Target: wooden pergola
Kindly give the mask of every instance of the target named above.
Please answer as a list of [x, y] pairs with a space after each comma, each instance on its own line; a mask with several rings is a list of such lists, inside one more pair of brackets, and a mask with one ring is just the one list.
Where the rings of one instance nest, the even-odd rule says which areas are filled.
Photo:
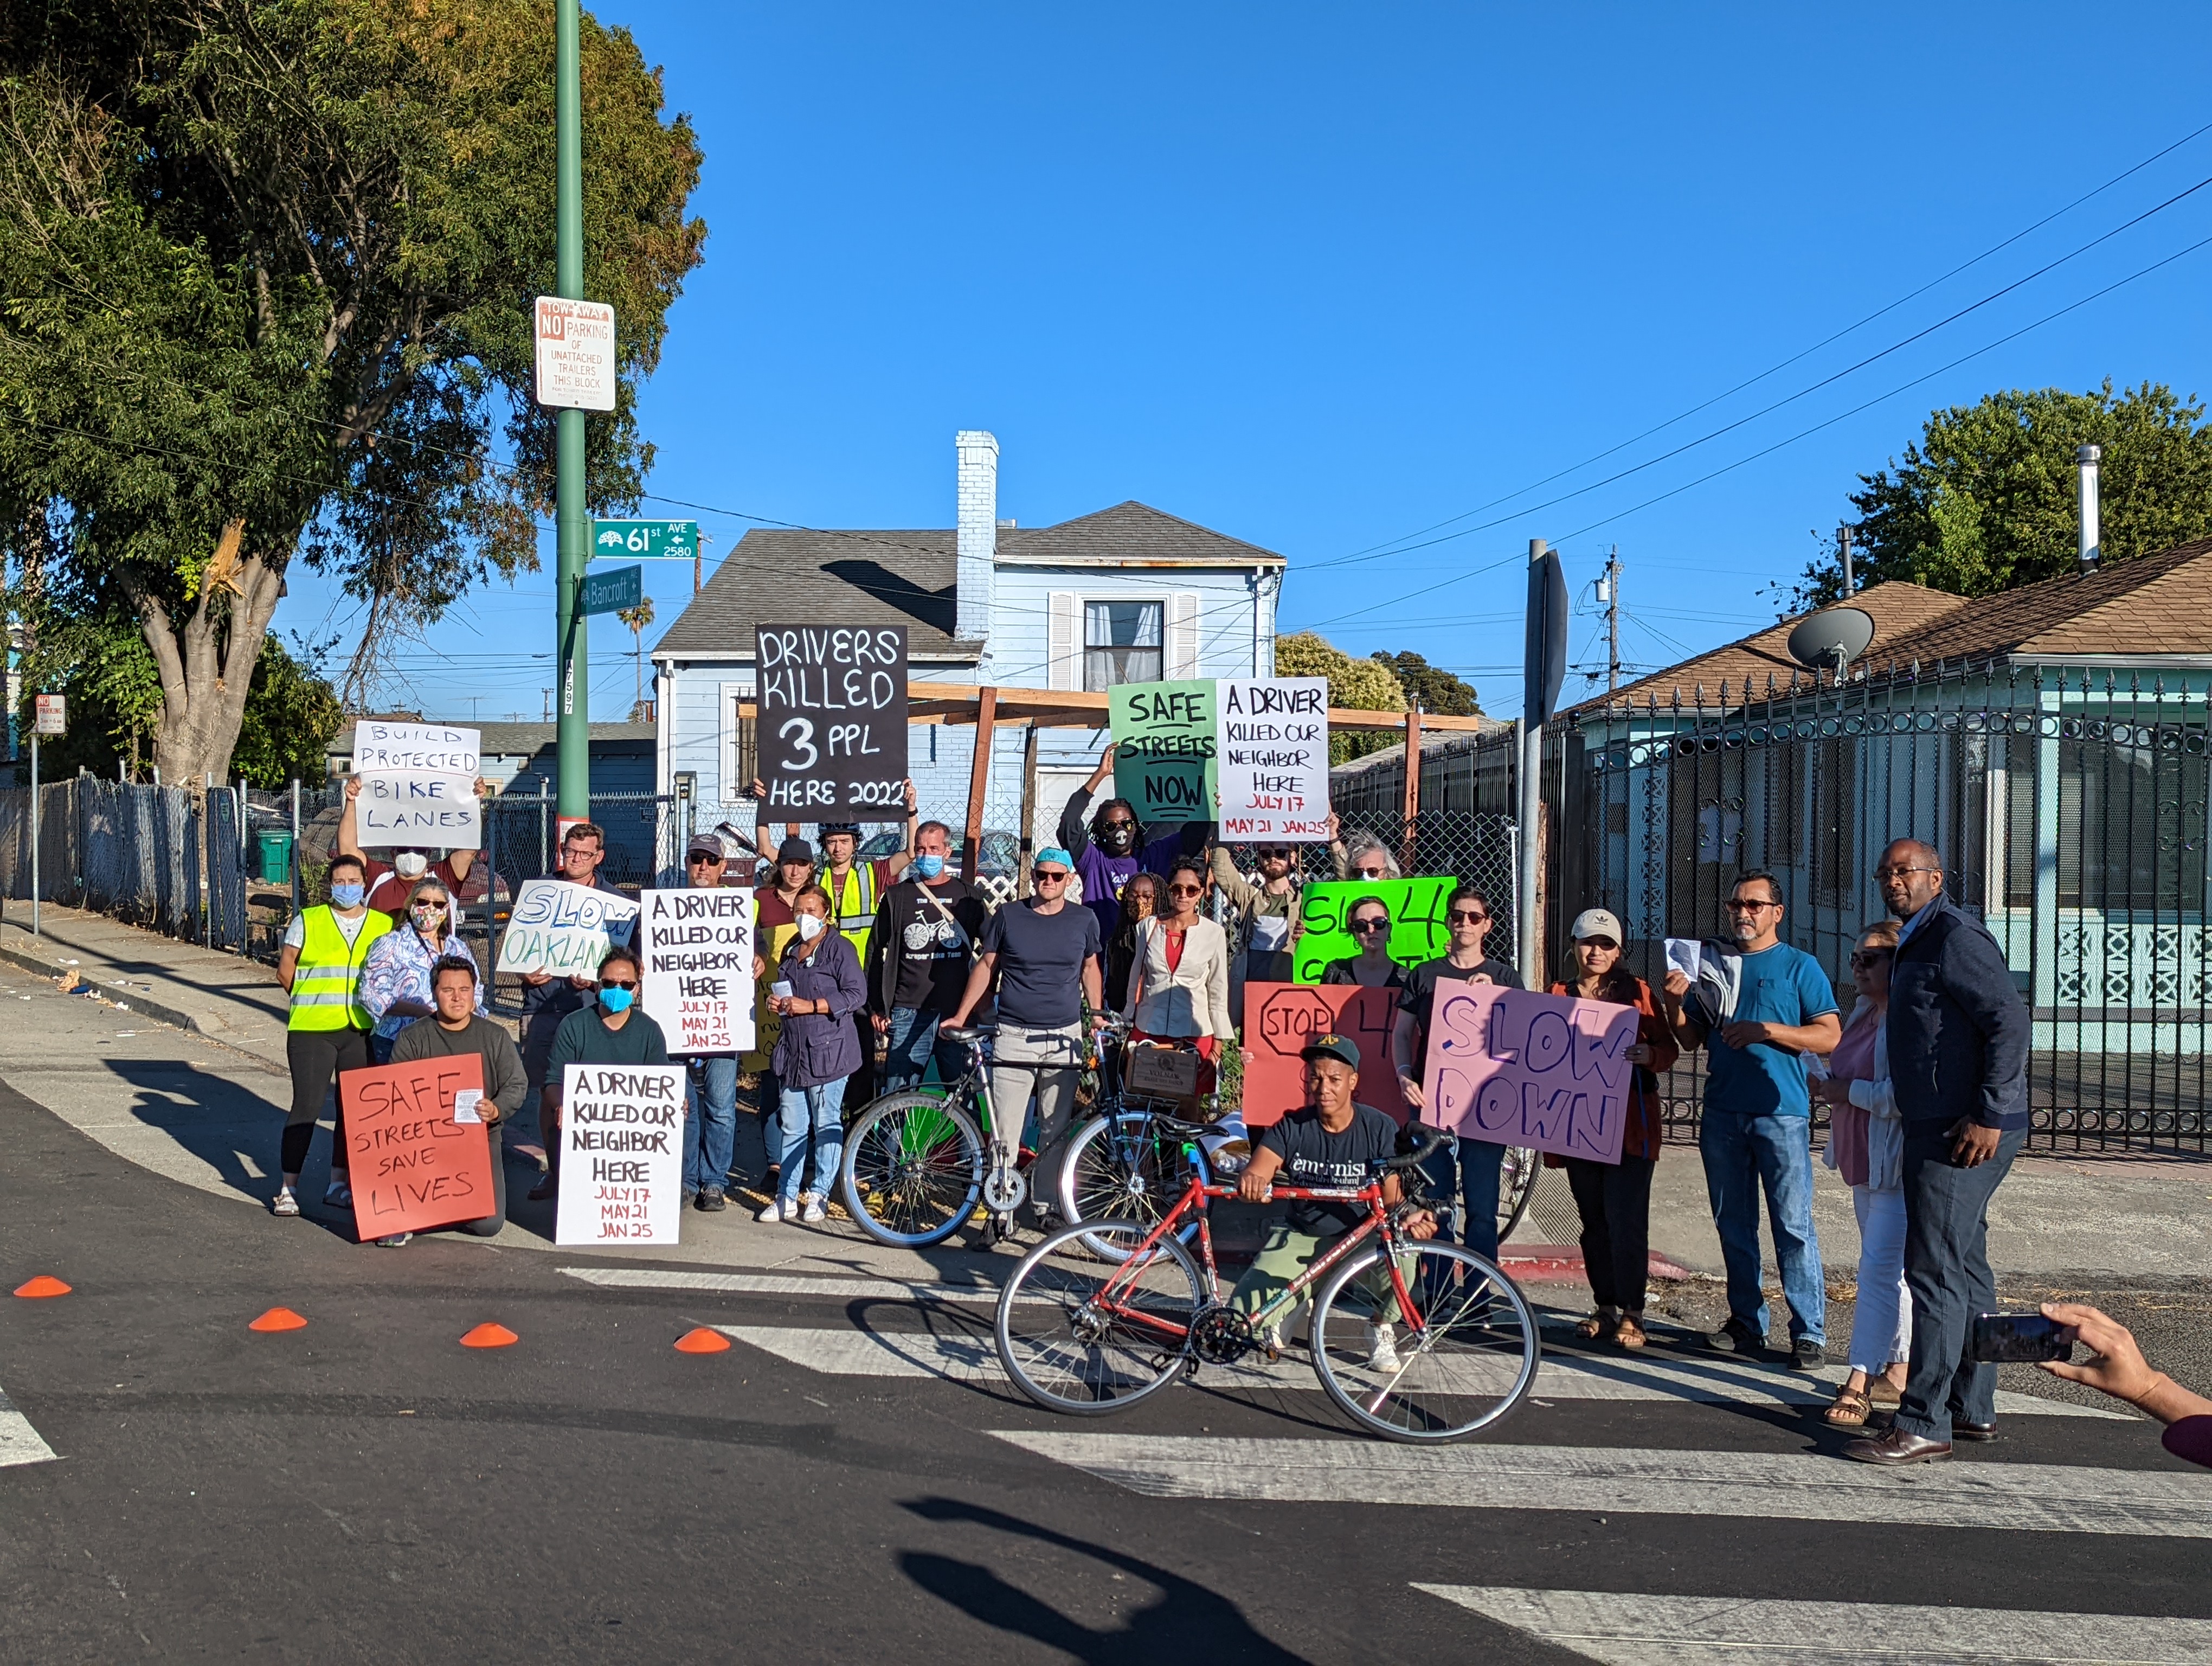
[[[1048, 728], [1111, 729], [1106, 692], [909, 682], [909, 721], [917, 724], [973, 725], [976, 729], [966, 816], [967, 877], [973, 880], [980, 854], [990, 758], [996, 730], [1002, 726], [1026, 728], [1022, 820], [1024, 845], [1035, 813], [1036, 732]], [[1423, 732], [1480, 733], [1485, 719], [1425, 714], [1411, 708], [1400, 714], [1331, 707], [1328, 716], [1332, 731], [1401, 733], [1406, 751], [1403, 817], [1409, 827], [1419, 811], [1419, 752]], [[754, 717], [755, 708], [749, 702], [740, 706], [740, 716]]]

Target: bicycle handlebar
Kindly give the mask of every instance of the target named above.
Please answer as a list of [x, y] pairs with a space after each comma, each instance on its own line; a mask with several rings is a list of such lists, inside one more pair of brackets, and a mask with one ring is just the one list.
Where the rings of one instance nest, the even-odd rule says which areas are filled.
[[1408, 1123], [1406, 1131], [1419, 1137], [1422, 1143], [1413, 1152], [1389, 1159], [1381, 1165], [1385, 1170], [1401, 1171], [1419, 1166], [1430, 1156], [1447, 1144], [1453, 1137], [1449, 1132], [1421, 1123], [1416, 1120]]

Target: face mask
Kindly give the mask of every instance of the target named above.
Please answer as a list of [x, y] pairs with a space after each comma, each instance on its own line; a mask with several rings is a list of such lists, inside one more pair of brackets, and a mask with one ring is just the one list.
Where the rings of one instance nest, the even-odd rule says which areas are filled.
[[824, 928], [824, 921], [818, 917], [806, 913], [796, 915], [796, 927], [799, 937], [804, 942], [811, 943], [821, 935]]
[[433, 930], [442, 925], [447, 918], [447, 909], [441, 906], [422, 905], [410, 909], [411, 919], [418, 929]]
[[361, 904], [365, 896], [365, 886], [357, 883], [333, 884], [330, 888], [332, 906], [343, 909], [349, 909]]
[[400, 853], [394, 857], [393, 868], [399, 876], [410, 880], [420, 878], [427, 870], [428, 865], [427, 857], [418, 853]]
[[635, 998], [635, 991], [623, 988], [603, 988], [599, 992], [599, 1002], [603, 1010], [611, 1013], [619, 1013], [629, 1009]]
[[916, 876], [925, 881], [935, 880], [944, 872], [945, 858], [940, 853], [921, 853], [915, 857], [911, 865]]
[[1136, 831], [1133, 823], [1118, 822], [1102, 825], [1096, 836], [1099, 844], [1109, 854], [1121, 855], [1128, 854], [1134, 848]]

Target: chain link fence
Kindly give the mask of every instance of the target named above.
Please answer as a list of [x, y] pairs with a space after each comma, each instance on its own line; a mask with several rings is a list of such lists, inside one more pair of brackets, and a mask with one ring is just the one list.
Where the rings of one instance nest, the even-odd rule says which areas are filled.
[[[39, 892], [44, 901], [88, 909], [137, 926], [220, 947], [240, 947], [244, 934], [233, 902], [240, 884], [236, 834], [216, 841], [203, 854], [210, 815], [235, 814], [236, 798], [224, 788], [198, 795], [186, 789], [121, 783], [82, 775], [40, 787]], [[31, 788], [0, 790], [0, 894], [26, 901], [32, 896]], [[221, 908], [213, 915], [204, 907], [204, 879], [220, 888]]]

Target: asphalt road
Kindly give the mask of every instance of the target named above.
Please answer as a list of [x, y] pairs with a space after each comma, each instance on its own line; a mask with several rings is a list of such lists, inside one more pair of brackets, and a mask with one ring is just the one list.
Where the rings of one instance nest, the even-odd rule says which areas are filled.
[[[2168, 1460], [2139, 1420], [2006, 1411], [2002, 1442], [1899, 1477], [1834, 1459], [1841, 1438], [1785, 1398], [1803, 1386], [1777, 1368], [1718, 1371], [1685, 1348], [1625, 1377], [1576, 1373], [1563, 1347], [1534, 1402], [1490, 1440], [1437, 1453], [1386, 1446], [1346, 1434], [1316, 1391], [1196, 1383], [1106, 1422], [1060, 1420], [1014, 1399], [988, 1357], [988, 1306], [819, 1281], [819, 1295], [587, 1281], [592, 1260], [429, 1236], [396, 1253], [358, 1246], [313, 1221], [280, 1222], [125, 1162], [10, 1088], [0, 1087], [0, 1288], [52, 1273], [75, 1286], [58, 1300], [0, 1299], [0, 1385], [20, 1416], [0, 1426], [0, 1657], [9, 1661], [638, 1662], [774, 1657], [805, 1661], [1619, 1661], [1868, 1658], [2198, 1660], [2212, 1656], [2212, 1476]], [[696, 1324], [740, 1331], [730, 1352], [692, 1357], [671, 1345]], [[517, 1332], [515, 1347], [475, 1352], [457, 1339], [484, 1320]], [[259, 1335], [246, 1322], [276, 1304], [306, 1316], [306, 1329]], [[1593, 1381], [1645, 1397], [1590, 1399]]]

